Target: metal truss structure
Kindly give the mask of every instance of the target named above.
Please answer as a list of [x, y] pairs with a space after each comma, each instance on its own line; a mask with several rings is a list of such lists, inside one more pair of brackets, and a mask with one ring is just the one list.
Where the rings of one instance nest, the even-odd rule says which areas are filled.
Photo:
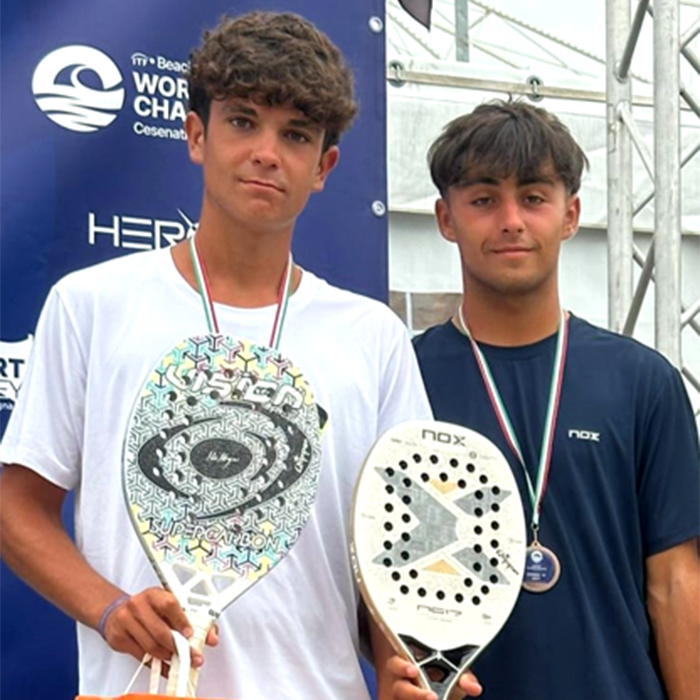
[[[607, 0], [607, 73], [608, 177], [609, 319], [611, 328], [629, 335], [633, 334], [641, 306], [653, 280], [655, 287], [655, 344], [681, 371], [691, 386], [700, 393], [700, 379], [682, 359], [682, 333], [693, 332], [700, 339], [700, 298], [686, 306], [681, 297], [681, 170], [700, 150], [700, 142], [695, 144], [681, 157], [681, 100], [700, 119], [700, 103], [680, 81], [680, 61], [682, 56], [696, 73], [700, 73], [700, 61], [689, 45], [700, 33], [700, 18], [681, 34], [680, 0], [640, 0], [632, 17], [629, 0]], [[644, 21], [653, 21], [654, 81], [653, 107], [654, 153], [649, 153], [639, 133], [633, 116], [629, 70]], [[654, 237], [645, 254], [634, 242], [633, 216], [654, 198]], [[632, 195], [632, 148], [636, 149], [653, 183], [653, 190], [640, 201], [634, 201]], [[634, 263], [642, 269], [635, 282]]]

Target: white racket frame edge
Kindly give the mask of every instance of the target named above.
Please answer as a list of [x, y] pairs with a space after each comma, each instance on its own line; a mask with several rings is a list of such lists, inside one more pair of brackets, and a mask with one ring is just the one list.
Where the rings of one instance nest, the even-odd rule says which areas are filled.
[[[422, 448], [428, 447], [422, 439], [408, 436], [422, 435], [427, 431], [437, 436], [456, 436], [464, 451], [475, 444], [491, 458], [500, 461], [503, 480], [510, 489], [514, 498], [512, 511], [517, 524], [510, 535], [514, 544], [512, 548], [519, 554], [514, 561], [511, 573], [516, 572], [508, 590], [512, 591], [509, 607], [503, 610], [502, 618], [490, 631], [487, 637], [469, 657], [444, 691], [440, 700], [447, 699], [456, 686], [461, 675], [468, 670], [481, 653], [500, 631], [512, 612], [521, 590], [526, 558], [526, 523], [517, 483], [505, 458], [497, 447], [483, 435], [461, 426], [439, 421], [422, 420], [404, 422], [386, 431], [375, 443], [365, 460], [356, 484], [351, 511], [351, 537], [350, 548], [352, 565], [359, 591], [372, 617], [399, 656], [416, 665], [419, 673], [418, 684], [425, 689], [435, 691], [410, 649], [400, 637], [401, 631], [385, 619], [368, 582], [370, 578], [369, 569], [372, 565], [367, 557], [358, 556], [359, 527], [361, 514], [358, 506], [368, 470], [373, 469], [378, 455], [383, 452], [391, 441], [398, 441], [407, 449], [409, 440]], [[460, 450], [448, 447], [445, 443], [436, 442], [434, 448], [435, 452], [460, 454]], [[406, 633], [419, 642], [440, 651], [438, 646], [420, 639], [413, 630]], [[446, 627], [453, 626], [455, 622], [446, 622]], [[372, 527], [379, 528], [379, 522], [375, 522]], [[466, 646], [462, 639], [459, 646]]]

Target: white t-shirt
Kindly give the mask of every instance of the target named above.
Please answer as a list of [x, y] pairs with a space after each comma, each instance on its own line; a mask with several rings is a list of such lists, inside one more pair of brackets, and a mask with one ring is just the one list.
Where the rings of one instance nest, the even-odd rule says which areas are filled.
[[[300, 286], [290, 300], [279, 350], [303, 371], [320, 405], [328, 412], [331, 421], [323, 437], [320, 485], [312, 515], [291, 553], [269, 574], [225, 610], [219, 621], [220, 645], [206, 651], [198, 689], [200, 697], [259, 700], [283, 697], [287, 700], [364, 700], [368, 698], [357, 656], [356, 593], [348, 553], [350, 499], [361, 463], [377, 436], [403, 420], [430, 418], [430, 411], [407, 332], [396, 316], [381, 303], [333, 287], [305, 270]], [[25, 465], [63, 489], [75, 489], [75, 524], [77, 545], [95, 570], [132, 594], [159, 583], [130, 523], [122, 492], [121, 469], [122, 443], [133, 402], [147, 375], [169, 348], [185, 337], [207, 331], [200, 297], [177, 272], [168, 250], [129, 255], [69, 275], [52, 288], [38, 324], [35, 344], [20, 394], [0, 449], [0, 461]], [[78, 624], [81, 693], [105, 696], [122, 694], [138, 663], [131, 657], [113, 652], [95, 631]], [[276, 308], [243, 309], [215, 306], [221, 332], [267, 345]], [[137, 688], [146, 689], [145, 677]]]

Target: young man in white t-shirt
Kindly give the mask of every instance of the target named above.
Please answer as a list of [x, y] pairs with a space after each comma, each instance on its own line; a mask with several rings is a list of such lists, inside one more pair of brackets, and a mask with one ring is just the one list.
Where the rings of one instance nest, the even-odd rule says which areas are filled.
[[[166, 350], [185, 337], [207, 331], [187, 241], [173, 248], [123, 257], [67, 276], [52, 288], [38, 324], [34, 351], [0, 454], [4, 467], [0, 483], [1, 542], [4, 560], [19, 576], [78, 622], [81, 694], [111, 696], [120, 694], [145, 653], [168, 660], [174, 650], [171, 629], [191, 636], [191, 626], [174, 596], [161, 588], [129, 521], [121, 486], [121, 449], [131, 408], [144, 380]], [[384, 430], [404, 420], [429, 417], [430, 413], [407, 333], [396, 317], [380, 303], [337, 289], [294, 265], [281, 351], [301, 368], [331, 423], [323, 438], [319, 489], [312, 515], [293, 550], [281, 564], [226, 611], [211, 635], [199, 686], [200, 696], [268, 700], [281, 692], [288, 699], [367, 700], [357, 654], [357, 599], [347, 549], [350, 498], [360, 465], [373, 442]], [[196, 241], [222, 332], [265, 345], [273, 323], [278, 290], [288, 261], [294, 224], [311, 193], [319, 192], [338, 161], [338, 140], [356, 113], [351, 74], [336, 47], [310, 23], [293, 14], [256, 12], [220, 22], [192, 55], [189, 79], [190, 111], [185, 122], [190, 160], [202, 166], [204, 189]], [[66, 534], [59, 514], [67, 491], [75, 490], [76, 544]], [[194, 665], [202, 665], [202, 655], [193, 654]]]

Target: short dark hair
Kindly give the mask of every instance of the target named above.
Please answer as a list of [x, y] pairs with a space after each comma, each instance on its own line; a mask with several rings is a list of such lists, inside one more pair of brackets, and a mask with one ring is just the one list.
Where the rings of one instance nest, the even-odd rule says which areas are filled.
[[564, 184], [569, 194], [576, 194], [580, 187], [583, 168], [588, 166], [588, 160], [566, 126], [552, 113], [522, 101], [495, 100], [478, 106], [471, 113], [459, 117], [450, 122], [429, 149], [428, 158], [432, 180], [444, 198], [450, 187], [464, 183], [475, 169], [484, 170], [498, 178], [514, 177], [521, 181], [536, 179], [549, 166]]
[[212, 100], [240, 97], [271, 106], [289, 104], [325, 130], [324, 150], [337, 143], [357, 112], [353, 91], [353, 76], [341, 53], [326, 35], [297, 14], [256, 11], [236, 17], [224, 16], [215, 28], [204, 33], [201, 47], [191, 52], [188, 76], [189, 108], [200, 116], [206, 128]]

